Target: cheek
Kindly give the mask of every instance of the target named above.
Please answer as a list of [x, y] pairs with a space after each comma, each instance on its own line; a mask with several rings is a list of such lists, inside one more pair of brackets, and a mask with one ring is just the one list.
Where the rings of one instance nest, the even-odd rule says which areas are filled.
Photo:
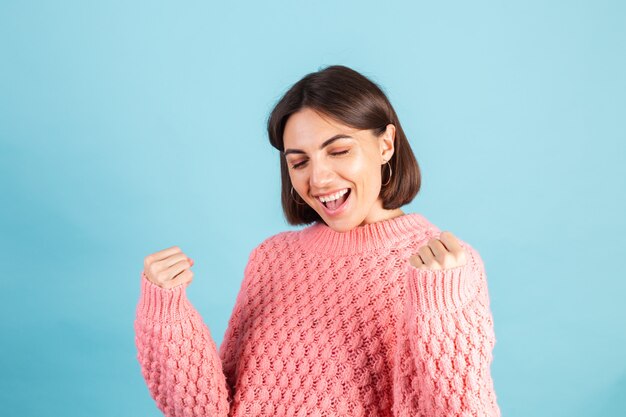
[[344, 170], [344, 175], [357, 185], [360, 191], [359, 199], [365, 198], [366, 199], [373, 199], [377, 198], [380, 192], [381, 180], [380, 168], [368, 161], [360, 161], [359, 163], [351, 164], [350, 167]]
[[359, 162], [354, 168], [353, 172], [354, 178], [358, 178], [359, 182], [363, 183], [366, 187], [375, 188], [380, 181], [380, 170], [378, 166], [369, 161], [364, 160]]
[[293, 188], [301, 192], [304, 190], [303, 186], [303, 182], [301, 178], [296, 174], [298, 173], [289, 172], [289, 177]]
[[372, 165], [365, 156], [356, 157], [348, 163], [343, 166], [343, 172], [350, 177], [353, 181], [367, 183], [371, 182], [372, 169]]

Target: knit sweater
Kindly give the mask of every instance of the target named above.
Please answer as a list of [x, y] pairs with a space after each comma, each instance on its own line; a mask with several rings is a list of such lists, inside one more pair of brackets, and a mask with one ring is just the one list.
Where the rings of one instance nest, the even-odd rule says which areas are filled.
[[459, 242], [466, 252], [466, 264], [443, 270], [418, 269], [407, 260], [432, 238], [438, 238], [441, 231], [422, 215], [415, 213], [361, 226], [341, 234], [319, 222], [299, 230], [281, 232], [263, 241], [251, 251], [239, 291], [219, 351], [200, 315], [187, 298], [185, 284], [165, 290], [149, 281], [142, 270], [141, 287], [135, 322], [137, 357], [151, 396], [165, 416], [472, 416], [500, 416], [490, 371], [495, 340], [485, 272], [480, 253], [459, 238]]

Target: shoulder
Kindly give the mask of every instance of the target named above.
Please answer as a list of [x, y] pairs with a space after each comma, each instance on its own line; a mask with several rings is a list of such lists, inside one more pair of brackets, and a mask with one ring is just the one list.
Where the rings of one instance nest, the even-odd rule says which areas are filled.
[[250, 252], [244, 272], [246, 279], [258, 280], [259, 274], [263, 275], [270, 269], [282, 263], [281, 258], [288, 256], [289, 252], [293, 250], [300, 231], [294, 230], [287, 230], [272, 235], [264, 239], [253, 248]]
[[439, 236], [442, 230], [426, 216], [420, 213], [412, 213], [407, 215], [411, 222], [407, 222], [409, 226], [402, 229], [405, 235], [404, 239], [409, 241], [414, 245], [418, 245], [420, 246], [431, 239]]
[[293, 240], [297, 238], [297, 234], [300, 231], [290, 230], [277, 233], [266, 238], [255, 246], [250, 253], [249, 262], [260, 259], [258, 258], [268, 256], [268, 254], [272, 254], [276, 255], [280, 253], [293, 242]]

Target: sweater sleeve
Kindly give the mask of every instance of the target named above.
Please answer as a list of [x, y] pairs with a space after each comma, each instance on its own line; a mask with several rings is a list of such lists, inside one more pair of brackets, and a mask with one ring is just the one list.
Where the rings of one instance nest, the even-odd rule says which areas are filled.
[[421, 415], [432, 417], [455, 416], [500, 416], [490, 370], [495, 339], [486, 278], [483, 262], [478, 252], [465, 242], [460, 241], [461, 246], [465, 248], [467, 262], [461, 266], [439, 270], [422, 270], [412, 266], [407, 260], [407, 294], [403, 320], [399, 323], [398, 356], [396, 361], [395, 396], [402, 398], [405, 405], [396, 409], [396, 416], [415, 415], [418, 410]]
[[135, 330], [135, 341], [138, 352], [137, 356], [143, 376], [146, 381], [150, 394], [166, 417], [183, 416], [225, 416], [229, 415], [230, 393], [214, 341], [208, 328], [197, 311], [186, 297], [185, 284], [166, 290], [149, 281], [142, 270], [140, 298], [136, 309]]

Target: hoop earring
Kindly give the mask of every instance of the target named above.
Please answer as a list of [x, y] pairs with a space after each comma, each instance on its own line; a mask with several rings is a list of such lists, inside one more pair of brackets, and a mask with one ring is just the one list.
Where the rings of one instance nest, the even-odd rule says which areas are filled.
[[299, 205], [308, 205], [305, 203], [299, 203], [295, 197], [294, 199], [293, 192], [294, 190], [292, 185], [290, 192], [291, 197], [294, 202]]
[[386, 162], [389, 167], [389, 176], [386, 182], [381, 185], [384, 186], [388, 185], [391, 179], [393, 173], [392, 170], [391, 166], [389, 162], [390, 161], [386, 161]]

